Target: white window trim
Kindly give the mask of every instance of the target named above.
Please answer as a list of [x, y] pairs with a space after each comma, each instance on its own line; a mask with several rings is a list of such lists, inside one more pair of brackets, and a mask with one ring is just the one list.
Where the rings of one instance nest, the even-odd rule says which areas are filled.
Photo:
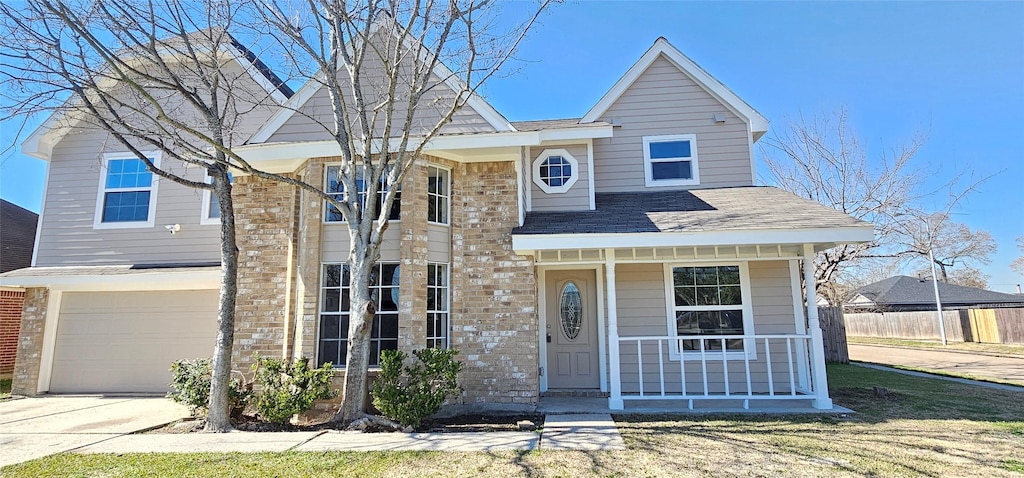
[[[752, 298], [748, 262], [744, 261], [737, 262], [710, 262], [664, 263], [664, 276], [668, 335], [672, 337], [677, 336], [675, 319], [676, 309], [674, 301], [674, 279], [672, 271], [674, 267], [739, 266], [742, 305], [744, 335], [754, 335], [754, 318], [752, 308]], [[705, 350], [704, 356], [720, 359], [724, 356], [728, 360], [736, 359], [741, 360], [745, 358], [751, 360], [757, 360], [756, 340], [744, 340], [744, 351], [725, 351]], [[670, 360], [680, 361], [680, 351], [676, 340], [670, 340], [669, 349]], [[700, 358], [701, 352], [697, 351], [684, 351], [683, 356], [688, 361]], [[707, 310], [719, 310], [718, 306], [712, 306]], [[710, 340], [716, 336], [709, 335]]]
[[[321, 221], [323, 225], [346, 224], [348, 220], [343, 216], [341, 220], [335, 221], [327, 221], [329, 204], [326, 200], [322, 200]], [[337, 162], [324, 163], [324, 165], [322, 177], [323, 191], [328, 194], [337, 194], [327, 192], [328, 183], [327, 182], [327, 168], [333, 166], [341, 166], [343, 163]], [[389, 224], [400, 223], [401, 219], [393, 219], [388, 220]]]
[[[429, 313], [443, 313], [447, 316], [444, 340], [445, 345], [443, 349], [452, 349], [452, 325], [451, 321], [452, 317], [451, 310], [451, 268], [450, 263], [444, 262], [428, 262], [428, 265], [441, 266], [445, 266], [445, 286], [443, 287], [445, 294], [445, 302], [446, 306], [444, 310], [433, 310], [427, 309], [428, 317], [425, 319], [429, 320]], [[429, 326], [431, 325], [428, 323], [427, 341], [440, 337], [430, 337]], [[438, 288], [442, 288], [438, 286], [431, 286], [427, 285], [428, 291], [430, 287]]]
[[[219, 217], [215, 218], [211, 218], [209, 214], [213, 195], [213, 191], [208, 189], [203, 190], [202, 207], [200, 221], [200, 225], [219, 225], [221, 221]], [[212, 184], [212, 178], [204, 168], [204, 182], [208, 184]], [[229, 180], [233, 182], [233, 177], [232, 179], [229, 172]]]
[[[571, 188], [579, 179], [579, 162], [566, 149], [545, 149], [532, 163], [533, 181], [543, 192], [550, 194], [560, 194], [567, 193]], [[572, 168], [572, 174], [565, 184], [558, 187], [553, 187], [546, 184], [540, 176], [540, 170], [544, 161], [553, 156], [560, 156], [570, 164]]]
[[[105, 186], [107, 177], [109, 160], [134, 159], [139, 159], [134, 153], [104, 153], [100, 170], [94, 218], [93, 229], [117, 229], [140, 228], [152, 228], [155, 224], [156, 208], [159, 177], [153, 172], [152, 177], [152, 182], [149, 188], [150, 196], [149, 209], [147, 215], [147, 221], [119, 222], [102, 222], [105, 194], [107, 190]], [[143, 151], [143, 155], [152, 159], [153, 164], [159, 167], [162, 154], [160, 151]], [[137, 188], [138, 191], [144, 188]]]
[[[452, 170], [451, 168], [435, 164], [428, 164], [427, 168], [428, 174], [428, 181], [429, 179], [429, 168], [435, 168], [441, 170], [447, 171], [447, 178], [448, 182], [447, 187], [448, 196], [443, 196], [447, 198], [445, 216], [449, 222], [444, 223], [431, 221], [428, 218], [428, 224], [450, 227], [451, 221], [452, 182]], [[437, 194], [433, 194], [428, 191], [427, 196], [429, 201], [431, 196], [441, 196]]]
[[[698, 159], [696, 138], [696, 134], [678, 134], [672, 135], [642, 136], [643, 145], [645, 184], [646, 187], [680, 186], [685, 185], [700, 185], [699, 176]], [[677, 179], [653, 180], [652, 162], [677, 162], [682, 160], [690, 160], [692, 177], [691, 179]], [[672, 141], [681, 141], [683, 140], [690, 141], [690, 158], [670, 158], [652, 159], [650, 153], [650, 144], [654, 143]]]

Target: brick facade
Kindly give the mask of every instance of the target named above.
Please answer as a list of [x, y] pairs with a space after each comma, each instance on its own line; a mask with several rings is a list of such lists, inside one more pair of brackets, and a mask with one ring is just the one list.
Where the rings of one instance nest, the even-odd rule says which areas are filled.
[[47, 288], [27, 288], [25, 292], [24, 305], [17, 351], [17, 356], [13, 374], [12, 393], [18, 395], [32, 396], [37, 394], [37, 390], [43, 345], [43, 340], [49, 294]]
[[25, 292], [21, 290], [0, 289], [0, 377], [10, 377], [14, 370], [21, 318], [24, 305]]

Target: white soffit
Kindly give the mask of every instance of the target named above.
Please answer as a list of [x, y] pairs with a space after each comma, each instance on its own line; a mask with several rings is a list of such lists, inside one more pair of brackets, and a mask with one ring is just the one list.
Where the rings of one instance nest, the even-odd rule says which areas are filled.
[[615, 84], [580, 121], [580, 123], [590, 123], [598, 120], [651, 65], [659, 56], [663, 55], [684, 73], [721, 101], [735, 113], [746, 120], [750, 126], [755, 139], [768, 130], [768, 120], [719, 81], [673, 46], [665, 38], [659, 37], [652, 46]]

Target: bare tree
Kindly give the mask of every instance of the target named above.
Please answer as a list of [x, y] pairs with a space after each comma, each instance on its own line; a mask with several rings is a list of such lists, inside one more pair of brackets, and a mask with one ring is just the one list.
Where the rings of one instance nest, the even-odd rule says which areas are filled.
[[[885, 259], [905, 261], [919, 253], [921, 247], [909, 247], [920, 219], [930, 215], [924, 212], [920, 204], [938, 192], [925, 189], [924, 178], [930, 177], [915, 166], [914, 160], [926, 137], [919, 134], [906, 143], [892, 148], [872, 159], [848, 123], [846, 109], [842, 108], [832, 115], [819, 114], [811, 118], [800, 118], [783, 131], [762, 142], [761, 152], [768, 171], [763, 181], [874, 224], [876, 236], [874, 241], [862, 244], [844, 244], [818, 253], [816, 257], [816, 285], [822, 297], [835, 305], [842, 301], [843, 290], [862, 282], [856, 278], [877, 265], [861, 264], [864, 260]], [[936, 218], [941, 217], [943, 225], [952, 209], [985, 179], [963, 186], [963, 173], [953, 176], [944, 187], [949, 193], [945, 206]], [[951, 238], [943, 238], [952, 247], [940, 255], [949, 268], [956, 261], [968, 257], [987, 257], [983, 252], [992, 238], [984, 234], [971, 250], [956, 251]], [[943, 233], [949, 235], [948, 227]]]
[[328, 94], [329, 107], [319, 113], [296, 109], [321, 127], [326, 138], [338, 145], [340, 152], [339, 180], [346, 195], [335, 205], [347, 222], [350, 241], [347, 263], [351, 291], [345, 383], [337, 420], [349, 422], [364, 417], [371, 325], [376, 311], [369, 289], [373, 265], [379, 260], [383, 234], [389, 225], [389, 214], [399, 192], [397, 187], [429, 144], [476, 93], [480, 86], [501, 68], [550, 1], [542, 0], [529, 8], [522, 23], [502, 29], [497, 24], [499, 12], [489, 0], [467, 0], [438, 3], [404, 1], [324, 2], [312, 10], [287, 1], [267, 0], [261, 23], [282, 34], [276, 37], [286, 51], [300, 53], [288, 55], [284, 62], [294, 74], [315, 70], [319, 74], [310, 80]]
[[1021, 255], [1016, 258], [1011, 262], [1010, 267], [1019, 274], [1024, 275], [1024, 235], [1016, 237], [1016, 244], [1018, 248], [1021, 252]]
[[[898, 232], [897, 244], [905, 249], [895, 252], [898, 257], [923, 260], [933, 262], [939, 271], [938, 280], [945, 282], [957, 282], [953, 277], [973, 283], [987, 283], [984, 279], [978, 275], [981, 271], [967, 272], [973, 269], [972, 264], [988, 264], [992, 253], [996, 251], [996, 242], [988, 232], [983, 230], [974, 230], [963, 224], [951, 221], [948, 214], [937, 213], [922, 217], [911, 216], [901, 223]], [[950, 273], [958, 263], [965, 265], [963, 272]]]
[[818, 253], [816, 260], [816, 284], [822, 296], [832, 304], [837, 304], [842, 298], [835, 281], [851, 263], [874, 252], [893, 236], [898, 223], [898, 217], [907, 205], [916, 203], [923, 196], [921, 192], [923, 177], [912, 165], [912, 160], [926, 139], [919, 135], [906, 144], [892, 149], [875, 160], [870, 160], [861, 142], [847, 123], [847, 113], [844, 107], [832, 115], [820, 115], [807, 119], [802, 117], [783, 131], [762, 142], [761, 153], [769, 169], [763, 181], [876, 225], [876, 241], [863, 244], [846, 244]]
[[[229, 172], [233, 171], [294, 185], [330, 203], [345, 217], [351, 238], [348, 264], [352, 292], [346, 377], [339, 419], [353, 420], [364, 416], [370, 325], [375, 312], [369, 289], [371, 271], [380, 254], [381, 243], [400, 184], [426, 146], [505, 63], [551, 0], [541, 0], [527, 9], [522, 23], [498, 29], [496, 4], [487, 0], [441, 2], [362, 0], [354, 3], [320, 0], [304, 3], [215, 0], [193, 3], [164, 0], [142, 3], [125, 0], [99, 0], [77, 3], [49, 0], [30, 0], [23, 6], [0, 5], [6, 60], [0, 83], [13, 106], [4, 110], [5, 119], [52, 112], [67, 127], [98, 129], [139, 158], [157, 176], [194, 188], [213, 190], [221, 212], [222, 283], [207, 430], [229, 431], [227, 390], [230, 375], [238, 262]], [[290, 72], [289, 79], [323, 88], [331, 99], [325, 115], [313, 118], [341, 151], [339, 180], [345, 193], [339, 198], [291, 176], [268, 173], [247, 162], [236, 150], [253, 131], [244, 127], [246, 117], [265, 108], [289, 108], [272, 100], [273, 92], [256, 89], [251, 78], [228, 66], [235, 55], [253, 56], [228, 31], [242, 31], [248, 38], [281, 47], [276, 63]], [[186, 174], [185, 164], [207, 170], [212, 185]], [[156, 164], [145, 151], [155, 149], [171, 160]]]

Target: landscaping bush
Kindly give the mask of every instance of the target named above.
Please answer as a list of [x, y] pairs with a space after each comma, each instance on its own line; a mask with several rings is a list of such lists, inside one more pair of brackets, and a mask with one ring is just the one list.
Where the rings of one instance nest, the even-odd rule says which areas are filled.
[[334, 371], [330, 363], [325, 364], [320, 368], [310, 368], [309, 359], [305, 357], [289, 362], [279, 359], [264, 357], [254, 354], [254, 380], [259, 386], [260, 391], [256, 395], [254, 405], [259, 416], [266, 421], [279, 424], [288, 422], [292, 416], [310, 410], [315, 400], [332, 398], [336, 392], [331, 388]]
[[[172, 380], [171, 384], [172, 390], [167, 396], [174, 401], [189, 406], [194, 416], [205, 415], [208, 406], [212, 375], [212, 359], [204, 358], [190, 360], [185, 359], [176, 361], [171, 364]], [[251, 396], [251, 388], [237, 379], [231, 379], [229, 387], [229, 399], [231, 403], [231, 416], [239, 416]]]
[[456, 380], [463, 367], [463, 363], [454, 360], [457, 351], [429, 348], [412, 352], [416, 360], [407, 362], [408, 355], [399, 351], [381, 351], [380, 372], [371, 390], [374, 405], [384, 416], [405, 426], [418, 427], [425, 418], [437, 413], [447, 397], [462, 391]]

